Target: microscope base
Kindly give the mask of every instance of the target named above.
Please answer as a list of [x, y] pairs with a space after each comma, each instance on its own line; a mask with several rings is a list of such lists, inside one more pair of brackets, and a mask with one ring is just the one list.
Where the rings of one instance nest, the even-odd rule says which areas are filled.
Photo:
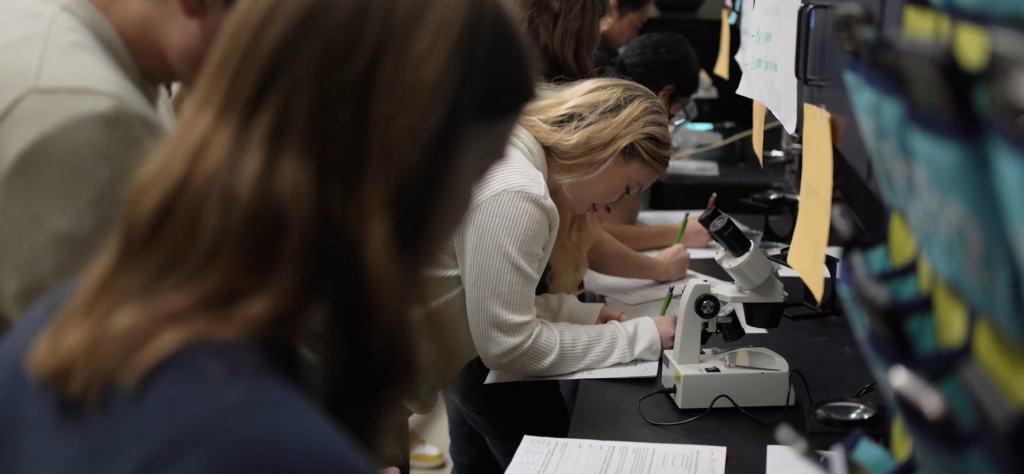
[[[789, 404], [795, 404], [795, 394], [789, 382], [789, 366], [783, 357], [766, 348], [743, 348], [715, 354], [709, 348], [700, 357], [700, 364], [677, 364], [673, 358], [671, 349], [663, 352], [661, 383], [667, 388], [675, 386], [674, 402], [681, 409], [706, 409], [718, 395], [727, 395], [742, 407], [784, 406], [789, 395]], [[734, 364], [769, 368], [778, 370], [763, 370], [726, 367], [726, 359]], [[714, 403], [714, 408], [733, 407], [724, 397]]]

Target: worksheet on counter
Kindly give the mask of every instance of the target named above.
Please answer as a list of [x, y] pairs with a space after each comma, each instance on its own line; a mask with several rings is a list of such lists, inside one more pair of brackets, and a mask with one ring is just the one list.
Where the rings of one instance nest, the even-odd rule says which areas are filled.
[[[840, 247], [827, 247], [825, 254], [840, 260], [837, 264], [835, 278], [839, 277], [841, 270], [843, 249]], [[799, 277], [796, 271], [789, 267], [784, 265], [776, 264], [777, 272], [777, 277]], [[826, 266], [823, 266], [823, 276], [827, 278], [833, 278]], [[766, 252], [766, 255], [771, 256], [779, 256], [779, 251], [772, 252]]]
[[807, 458], [791, 447], [779, 445], [768, 445], [766, 455], [766, 474], [830, 474], [827, 468], [828, 462], [838, 464], [844, 461], [839, 453], [828, 451], [815, 451], [820, 458], [817, 463]]
[[526, 436], [521, 443], [508, 469], [505, 474], [590, 474], [594, 473], [611, 474], [725, 474], [726, 448], [713, 446], [620, 442], [573, 439], [560, 439]]
[[710, 177], [715, 177], [719, 176], [719, 164], [715, 161], [704, 161], [688, 159], [679, 159], [677, 160], [670, 160], [668, 168], [668, 174], [673, 175], [699, 176]]
[[[649, 280], [631, 279], [604, 275], [591, 271], [587, 271], [584, 277], [584, 285], [587, 290], [605, 297], [607, 305], [623, 312], [632, 317], [647, 316], [652, 316], [660, 313], [660, 308], [669, 286], [673, 286], [673, 300], [669, 307], [671, 315], [677, 312], [679, 299], [684, 291], [689, 280], [693, 278], [706, 281], [714, 285], [726, 284], [726, 282], [693, 272], [688, 272], [688, 278], [670, 284], [666, 283], [659, 283]], [[743, 305], [728, 305], [725, 307], [734, 309], [745, 331], [749, 334], [767, 333], [767, 329], [750, 327], [746, 321]]]
[[693, 279], [709, 281], [713, 281], [718, 284], [725, 283], [705, 275], [691, 271], [687, 272], [686, 278], [670, 283], [663, 283], [645, 279], [626, 278], [607, 275], [589, 270], [584, 274], [584, 286], [586, 290], [599, 295], [616, 299], [631, 305], [635, 305], [652, 301], [661, 302], [665, 297], [670, 286], [674, 286], [676, 294], [681, 294], [687, 283]]
[[517, 375], [499, 372], [493, 370], [489, 372], [484, 384], [515, 382], [549, 380], [609, 379], [618, 378], [652, 378], [657, 376], [658, 368], [658, 361], [642, 361], [639, 360], [597, 369], [584, 369], [566, 374], [551, 376], [533, 376]]
[[[689, 213], [689, 220], [687, 225], [701, 225], [696, 221], [706, 210], [650, 210], [640, 211], [636, 221], [636, 225], [643, 226], [670, 225], [678, 226], [686, 214]], [[716, 242], [711, 241], [707, 248], [687, 248], [692, 259], [712, 259], [721, 248]], [[760, 247], [763, 236], [763, 232], [755, 230], [744, 224], [733, 219], [734, 224], [756, 244]], [[649, 256], [656, 256], [661, 250], [641, 252]]]

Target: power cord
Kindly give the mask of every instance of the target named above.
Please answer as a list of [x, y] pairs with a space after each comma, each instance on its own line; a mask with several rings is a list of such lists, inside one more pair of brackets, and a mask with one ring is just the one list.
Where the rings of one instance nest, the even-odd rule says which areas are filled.
[[803, 375], [796, 371], [790, 371], [789, 384], [787, 384], [786, 402], [782, 413], [780, 417], [773, 421], [764, 421], [759, 419], [745, 410], [739, 405], [729, 396], [725, 394], [721, 394], [714, 398], [706, 410], [702, 413], [689, 419], [672, 422], [659, 422], [653, 421], [646, 416], [642, 409], [642, 402], [649, 397], [662, 393], [674, 393], [675, 387], [659, 390], [646, 395], [638, 400], [637, 408], [640, 415], [644, 420], [653, 425], [658, 426], [674, 426], [686, 424], [699, 420], [711, 412], [715, 404], [719, 400], [723, 398], [727, 400], [742, 413], [759, 424], [768, 426], [777, 424], [785, 419], [790, 405], [791, 391], [788, 386], [792, 384], [792, 379], [794, 374], [798, 374], [804, 382], [805, 389], [810, 393]]
[[[650, 419], [643, 413], [642, 402], [651, 397], [660, 394], [670, 394], [675, 392], [675, 386], [669, 388], [661, 389], [641, 397], [637, 403], [637, 408], [641, 417], [650, 424], [657, 426], [674, 426], [686, 424], [699, 420], [710, 413], [717, 401], [724, 398], [742, 413], [761, 425], [774, 425], [784, 420], [788, 412], [791, 392], [787, 390], [786, 401], [782, 415], [776, 420], [768, 422], [762, 421], [745, 410], [726, 394], [722, 394], [714, 398], [706, 410], [700, 414], [688, 419], [674, 422], [657, 422]], [[802, 373], [796, 370], [790, 370], [789, 384], [792, 385], [794, 375], [798, 376], [802, 382], [808, 402], [813, 408], [815, 403], [806, 379]], [[853, 398], [860, 398], [874, 391], [878, 382], [871, 382], [862, 388]]]
[[855, 398], [859, 399], [868, 394], [874, 391], [877, 384], [877, 382], [871, 382], [859, 391], [854, 397]]
[[794, 370], [790, 372], [792, 378], [792, 374], [796, 374], [801, 379], [808, 401], [811, 406], [816, 405], [809, 389], [809, 385], [803, 374], [798, 371]]

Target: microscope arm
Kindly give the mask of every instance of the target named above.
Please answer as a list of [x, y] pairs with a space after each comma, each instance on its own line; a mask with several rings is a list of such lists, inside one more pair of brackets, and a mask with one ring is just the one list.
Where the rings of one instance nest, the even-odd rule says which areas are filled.
[[710, 331], [715, 331], [715, 317], [723, 305], [731, 303], [783, 303], [786, 295], [781, 282], [774, 276], [775, 267], [760, 250], [753, 246], [751, 251], [739, 257], [734, 257], [724, 249], [720, 250], [714, 259], [735, 279], [735, 283], [712, 286], [706, 281], [693, 281], [688, 284], [679, 302], [678, 317], [673, 356], [678, 363], [683, 364], [699, 363], [701, 346], [701, 333], [706, 320]]
[[[738, 333], [733, 327], [739, 325], [735, 319], [718, 320], [722, 307], [727, 304], [744, 304], [747, 325], [763, 328], [777, 327], [784, 311], [785, 294], [782, 283], [775, 277], [775, 266], [735, 225], [730, 219], [712, 207], [698, 220], [724, 248], [715, 255], [715, 260], [734, 280], [733, 284], [712, 285], [704, 280], [691, 280], [687, 285], [679, 302], [674, 349], [663, 353], [662, 385], [674, 388], [673, 400], [679, 408], [705, 408], [714, 405], [720, 395], [726, 395], [742, 406], [778, 406], [790, 403], [789, 366], [782, 356], [768, 349], [751, 347], [742, 349], [742, 357], [755, 358], [761, 362], [743, 363], [749, 367], [734, 368], [722, 357], [713, 353], [701, 354], [702, 334], [716, 332], [718, 323], [727, 324], [722, 327], [723, 340], [728, 329], [733, 341], [743, 336], [741, 327]], [[735, 360], [740, 352], [730, 353]]]

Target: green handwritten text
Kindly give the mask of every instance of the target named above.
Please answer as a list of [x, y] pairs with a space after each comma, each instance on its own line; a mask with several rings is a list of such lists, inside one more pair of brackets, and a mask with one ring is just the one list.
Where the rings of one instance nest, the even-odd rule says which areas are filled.
[[778, 74], [778, 64], [772, 56], [766, 56], [758, 58], [754, 58], [753, 62], [749, 63], [750, 70], [759, 70]]
[[773, 4], [766, 2], [762, 2], [758, 7], [758, 12], [761, 16], [780, 15], [780, 8], [778, 4]]
[[750, 36], [755, 39], [755, 45], [767, 45], [772, 43], [773, 33], [770, 31], [762, 32], [759, 27], [754, 34]]

